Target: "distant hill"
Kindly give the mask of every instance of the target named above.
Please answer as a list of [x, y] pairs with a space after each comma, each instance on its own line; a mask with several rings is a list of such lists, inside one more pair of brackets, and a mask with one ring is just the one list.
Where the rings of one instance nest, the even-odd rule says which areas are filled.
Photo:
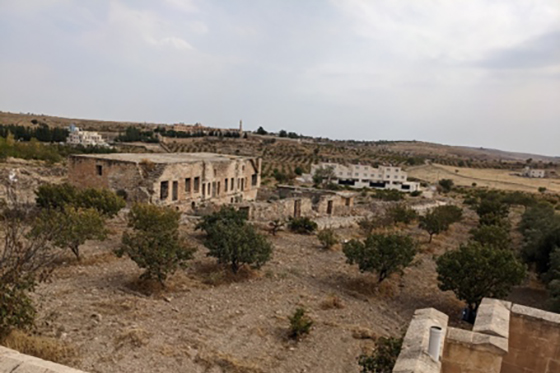
[[[530, 158], [535, 162], [552, 163], [560, 163], [560, 157], [553, 157], [534, 154], [505, 151], [494, 149], [447, 145], [417, 141], [382, 141], [369, 143], [350, 141], [327, 141], [321, 140], [321, 144], [332, 145], [338, 147], [342, 146], [352, 148], [361, 149], [365, 147], [376, 153], [385, 152], [397, 154], [401, 157], [414, 156], [429, 158], [445, 158], [451, 160], [471, 160], [477, 162], [489, 162], [493, 163], [502, 161], [509, 162], [524, 162]], [[65, 127], [73, 123], [85, 130], [93, 130], [103, 132], [117, 132], [122, 131], [129, 126], [134, 126], [147, 128], [165, 124], [160, 123], [109, 121], [87, 119], [67, 118], [27, 113], [29, 114], [0, 112], [0, 124], [32, 125], [42, 123], [57, 127]], [[306, 139], [305, 143], [313, 143]]]

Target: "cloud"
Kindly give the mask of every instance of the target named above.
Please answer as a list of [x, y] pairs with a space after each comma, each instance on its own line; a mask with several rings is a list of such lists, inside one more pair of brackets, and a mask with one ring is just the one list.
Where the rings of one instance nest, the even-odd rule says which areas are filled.
[[197, 12], [199, 8], [195, 5], [193, 0], [165, 0], [166, 3], [172, 7], [179, 10], [183, 12], [190, 13]]
[[194, 49], [188, 42], [183, 39], [176, 37], [165, 37], [161, 39], [157, 40], [152, 37], [148, 37], [146, 40], [149, 44], [153, 45], [162, 46], [169, 46], [178, 50], [190, 50]]
[[484, 68], [493, 69], [538, 69], [554, 67], [560, 67], [560, 30], [557, 30], [538, 36], [508, 48], [501, 49], [493, 51], [485, 58], [477, 62], [476, 65]]

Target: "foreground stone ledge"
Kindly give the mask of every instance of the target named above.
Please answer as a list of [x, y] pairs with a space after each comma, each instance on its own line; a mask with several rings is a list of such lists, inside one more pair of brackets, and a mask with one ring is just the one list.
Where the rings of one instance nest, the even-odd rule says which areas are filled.
[[[430, 334], [430, 327], [437, 326], [442, 329], [442, 334], [444, 337], [447, 333], [448, 316], [445, 314], [433, 308], [421, 309], [416, 311], [410, 324], [404, 339], [402, 349], [392, 373], [439, 373], [441, 370], [441, 361], [436, 361], [428, 355], [428, 350]], [[442, 355], [443, 353], [445, 338], [442, 338], [440, 349]]]
[[481, 333], [509, 339], [510, 312], [512, 306], [511, 302], [488, 298], [484, 298], [479, 308], [475, 323], [473, 328], [473, 332]]
[[82, 371], [78, 370], [58, 364], [20, 353], [16, 351], [0, 346], [0, 373], [87, 373]]
[[473, 350], [480, 351], [489, 352], [496, 355], [502, 356], [508, 353], [508, 340], [504, 338], [470, 331], [456, 328], [449, 328], [447, 336], [447, 343], [452, 344], [459, 344]]
[[550, 312], [538, 309], [520, 305], [515, 304], [511, 309], [511, 311], [515, 316], [530, 319], [551, 323], [557, 326], [560, 325], [560, 314]]

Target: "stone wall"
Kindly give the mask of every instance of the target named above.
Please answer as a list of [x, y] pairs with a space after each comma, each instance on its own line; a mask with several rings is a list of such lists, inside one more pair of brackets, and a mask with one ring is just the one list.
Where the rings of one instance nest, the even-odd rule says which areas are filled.
[[22, 354], [16, 351], [0, 346], [0, 373], [85, 373], [85, 372], [44, 360], [27, 355]]
[[[69, 161], [69, 180], [71, 184], [80, 187], [108, 188], [113, 190], [126, 192], [128, 202], [148, 202], [160, 205], [171, 206], [183, 211], [207, 202], [219, 204], [239, 202], [245, 200], [255, 200], [261, 181], [261, 159], [239, 157], [231, 158], [216, 156], [215, 161], [211, 158], [204, 160], [189, 160], [189, 154], [173, 156], [178, 157], [183, 156], [185, 161], [153, 162], [149, 159], [158, 155], [138, 154], [133, 156], [124, 154], [116, 154], [114, 158], [89, 156], [70, 156]], [[167, 197], [161, 198], [162, 182], [167, 185]]]
[[519, 305], [513, 305], [511, 309], [511, 316], [509, 342], [509, 351], [508, 355], [504, 357], [501, 373], [555, 373], [560, 372], [560, 315], [553, 313]]
[[485, 298], [479, 307], [477, 317], [472, 331], [453, 328], [449, 328], [444, 351], [442, 373], [500, 373], [503, 357], [508, 351], [509, 320], [511, 303], [493, 299]]
[[425, 337], [431, 321], [422, 323], [418, 320], [424, 310], [417, 311], [408, 329], [402, 351], [393, 372], [404, 373], [420, 372], [439, 373], [560, 373], [560, 315], [553, 313], [494, 299], [485, 298], [479, 307], [476, 321], [471, 331], [449, 327], [446, 334], [441, 365], [436, 368], [433, 364], [426, 369], [426, 344]]
[[[405, 335], [402, 348], [392, 373], [437, 373], [441, 372], [441, 361], [435, 360], [428, 354], [428, 350], [430, 335], [430, 328], [434, 326], [438, 327], [442, 329], [442, 335], [445, 336], [447, 330], [448, 316], [443, 313], [432, 308], [416, 310]], [[442, 338], [439, 348], [442, 352], [445, 338]]]

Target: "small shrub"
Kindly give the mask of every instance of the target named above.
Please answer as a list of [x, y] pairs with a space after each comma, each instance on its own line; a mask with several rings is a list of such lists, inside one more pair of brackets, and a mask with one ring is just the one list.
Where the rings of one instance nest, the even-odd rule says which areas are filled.
[[361, 367], [361, 373], [391, 373], [402, 348], [403, 338], [388, 337], [390, 338], [381, 337], [377, 340], [375, 349], [371, 355], [360, 355], [358, 359], [358, 363]]
[[422, 195], [422, 191], [418, 190], [414, 190], [416, 191], [412, 191], [410, 194], [411, 197], [417, 197]]
[[292, 232], [300, 234], [310, 234], [318, 229], [318, 225], [314, 221], [307, 217], [299, 217], [297, 218], [292, 218], [288, 223], [288, 227]]
[[278, 219], [272, 220], [274, 221], [269, 222], [270, 232], [273, 236], [276, 236], [277, 232], [283, 229], [283, 228], [285, 224], [282, 220]]
[[314, 322], [305, 314], [305, 310], [302, 308], [297, 308], [294, 314], [289, 317], [290, 325], [289, 333], [289, 337], [293, 339], [298, 340], [305, 335], [309, 333]]
[[331, 248], [339, 242], [339, 239], [334, 230], [328, 228], [320, 231], [317, 236], [324, 249], [329, 249]]

